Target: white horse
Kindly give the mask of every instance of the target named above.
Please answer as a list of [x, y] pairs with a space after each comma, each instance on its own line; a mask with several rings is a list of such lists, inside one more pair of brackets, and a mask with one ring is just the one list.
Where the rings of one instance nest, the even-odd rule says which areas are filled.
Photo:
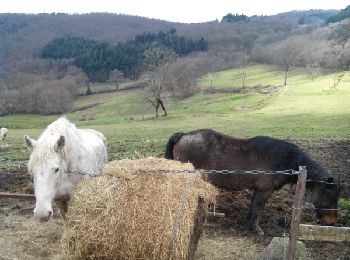
[[0, 127], [0, 140], [4, 140], [8, 132], [8, 129], [6, 128]]
[[[47, 220], [53, 216], [52, 202], [55, 198], [62, 197], [68, 197], [78, 182], [91, 176], [100, 174], [103, 166], [107, 161], [107, 157], [106, 140], [102, 133], [91, 129], [79, 129], [65, 118], [61, 117], [49, 125], [36, 142], [27, 136], [24, 137], [27, 147], [32, 150], [28, 165], [28, 172], [33, 176], [36, 201], [36, 206], [34, 210], [34, 216], [42, 220]], [[56, 202], [63, 216], [67, 211], [67, 201], [61, 202]]]

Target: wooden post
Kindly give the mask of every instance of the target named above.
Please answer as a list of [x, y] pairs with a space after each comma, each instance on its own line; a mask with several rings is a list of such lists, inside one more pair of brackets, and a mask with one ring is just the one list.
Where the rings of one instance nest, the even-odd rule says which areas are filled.
[[293, 206], [292, 218], [291, 223], [290, 233], [287, 251], [284, 260], [294, 260], [297, 241], [298, 239], [299, 224], [300, 224], [302, 209], [304, 198], [306, 182], [307, 174], [306, 167], [304, 166], [300, 166], [299, 169], [299, 173], [298, 180], [295, 193], [295, 198]]

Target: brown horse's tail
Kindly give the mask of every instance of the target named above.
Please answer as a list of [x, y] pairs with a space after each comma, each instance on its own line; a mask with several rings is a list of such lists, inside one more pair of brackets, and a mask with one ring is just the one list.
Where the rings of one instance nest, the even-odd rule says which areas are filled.
[[166, 146], [164, 157], [167, 159], [174, 159], [173, 156], [173, 149], [175, 145], [181, 138], [185, 133], [179, 132], [180, 133], [175, 133], [170, 137]]

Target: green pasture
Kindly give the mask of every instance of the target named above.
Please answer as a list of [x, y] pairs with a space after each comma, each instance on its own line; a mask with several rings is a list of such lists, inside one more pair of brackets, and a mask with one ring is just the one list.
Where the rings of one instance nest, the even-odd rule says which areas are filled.
[[[187, 131], [200, 128], [210, 128], [239, 137], [248, 137], [258, 135], [266, 135], [281, 138], [348, 138], [350, 134], [350, 90], [349, 77], [334, 90], [330, 91], [335, 74], [330, 73], [320, 75], [313, 80], [306, 70], [300, 69], [293, 69], [289, 75], [288, 86], [282, 86], [284, 76], [283, 71], [271, 66], [255, 65], [247, 68], [246, 86], [267, 85], [278, 86], [277, 91], [265, 94], [255, 93], [238, 94], [226, 93], [207, 94], [202, 91], [187, 99], [177, 99], [167, 98], [165, 102], [169, 115], [165, 117], [155, 118], [154, 112], [149, 103], [143, 100], [142, 90], [134, 90], [90, 95], [78, 98], [73, 106], [75, 111], [65, 115], [80, 127], [94, 128], [104, 133], [107, 138], [110, 159], [149, 155], [157, 155], [162, 153], [166, 142], [170, 135], [179, 131]], [[8, 138], [0, 144], [0, 164], [4, 165], [13, 161], [24, 161], [28, 158], [29, 154], [22, 142], [23, 135], [27, 134], [36, 139], [46, 126], [60, 115], [43, 116], [22, 114], [0, 117], [0, 125], [10, 127]], [[236, 69], [215, 73], [212, 85], [216, 88], [239, 87], [241, 83], [238, 76], [240, 72]], [[202, 78], [198, 83], [201, 89], [210, 88], [211, 74]]]

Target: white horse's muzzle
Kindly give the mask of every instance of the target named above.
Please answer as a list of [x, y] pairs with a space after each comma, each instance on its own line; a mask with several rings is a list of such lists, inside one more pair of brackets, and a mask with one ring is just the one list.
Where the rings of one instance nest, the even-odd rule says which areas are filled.
[[41, 220], [42, 221], [47, 221], [51, 218], [53, 217], [53, 211], [51, 205], [48, 207], [40, 207], [36, 206], [36, 208], [34, 210], [34, 217]]

